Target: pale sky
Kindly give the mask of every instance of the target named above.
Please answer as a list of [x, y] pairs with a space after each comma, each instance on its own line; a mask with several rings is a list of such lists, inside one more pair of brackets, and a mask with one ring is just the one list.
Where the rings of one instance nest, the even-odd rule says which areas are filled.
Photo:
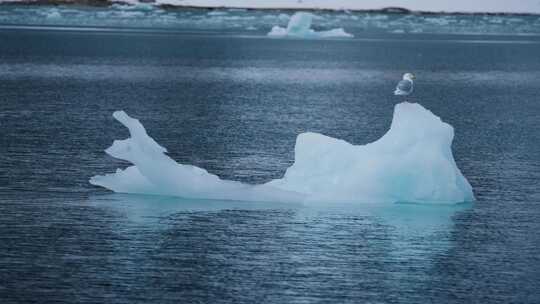
[[407, 8], [412, 10], [435, 11], [457, 12], [461, 11], [466, 12], [505, 12], [540, 13], [540, 0], [454, 0], [450, 1], [438, 0], [333, 0], [257, 0], [156, 0], [160, 3], [167, 3], [183, 5], [208, 6], [244, 7], [286, 8], [322, 8], [339, 9], [343, 8], [350, 9], [378, 9], [391, 6], [395, 6]]

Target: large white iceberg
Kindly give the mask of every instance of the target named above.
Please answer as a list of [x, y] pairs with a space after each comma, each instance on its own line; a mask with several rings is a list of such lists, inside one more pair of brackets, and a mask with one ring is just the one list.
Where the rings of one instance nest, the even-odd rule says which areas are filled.
[[259, 185], [251, 185], [221, 179], [203, 169], [194, 166], [179, 164], [166, 155], [166, 151], [147, 134], [142, 124], [122, 111], [115, 112], [113, 116], [129, 129], [131, 137], [124, 140], [117, 140], [105, 151], [111, 156], [131, 162], [133, 166], [115, 173], [92, 177], [89, 183], [107, 188], [116, 192], [178, 196], [186, 198], [253, 201], [302, 202], [388, 202], [441, 203], [455, 203], [475, 200], [471, 186], [455, 164], [451, 149], [454, 132], [452, 127], [418, 104], [402, 103], [396, 105], [390, 130], [380, 139], [367, 145], [353, 145], [345, 141], [314, 133], [303, 133], [298, 136], [295, 148], [295, 162], [286, 172], [283, 178]]
[[297, 12], [290, 18], [287, 27], [285, 28], [278, 26], [274, 26], [272, 29], [267, 35], [273, 37], [288, 37], [286, 36], [301, 38], [319, 38], [342, 37], [349, 38], [354, 36], [346, 32], [341, 28], [334, 29], [326, 31], [316, 31], [311, 28], [313, 14], [304, 12]]

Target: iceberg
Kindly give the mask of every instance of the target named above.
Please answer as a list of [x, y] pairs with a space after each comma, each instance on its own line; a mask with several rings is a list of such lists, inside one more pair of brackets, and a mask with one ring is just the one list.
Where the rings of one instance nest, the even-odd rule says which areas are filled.
[[308, 194], [307, 200], [326, 201], [374, 201], [428, 203], [445, 203], [466, 202], [474, 200], [472, 188], [455, 163], [451, 148], [454, 135], [454, 128], [420, 105], [405, 102], [396, 105], [390, 129], [382, 138], [370, 144], [356, 146], [345, 141], [314, 133], [302, 133], [297, 138], [295, 149], [295, 162], [286, 172], [282, 179], [272, 181], [267, 184], [282, 189]]
[[234, 181], [223, 180], [201, 168], [195, 166], [179, 164], [164, 153], [168, 151], [152, 139], [138, 120], [130, 117], [123, 111], [117, 111], [113, 113], [113, 117], [128, 128], [131, 137], [124, 140], [115, 140], [110, 148], [104, 150], [111, 156], [135, 164], [123, 170], [118, 168], [115, 173], [91, 177], [90, 184], [104, 187], [115, 192], [124, 193], [163, 195], [200, 199], [285, 202], [302, 200], [303, 195], [290, 191], [278, 189], [268, 185], [249, 185]]
[[104, 187], [115, 192], [175, 196], [184, 198], [221, 200], [312, 203], [353, 202], [457, 203], [473, 201], [474, 197], [471, 186], [455, 163], [451, 148], [454, 135], [454, 128], [420, 105], [405, 102], [395, 105], [393, 118], [389, 131], [377, 141], [364, 145], [354, 145], [342, 140], [315, 133], [303, 133], [298, 136], [295, 147], [295, 161], [282, 178], [258, 185], [251, 185], [222, 179], [196, 166], [180, 164], [166, 155], [167, 150], [152, 139], [138, 120], [130, 117], [124, 111], [116, 111], [113, 117], [129, 129], [130, 137], [124, 140], [116, 140], [106, 151], [108, 155], [133, 163], [126, 169], [117, 169], [116, 173], [95, 176], [90, 179], [91, 184]]
[[297, 12], [290, 18], [287, 27], [285, 28], [278, 26], [274, 26], [270, 32], [267, 35], [271, 37], [285, 37], [308, 38], [323, 38], [340, 37], [349, 38], [354, 36], [346, 32], [341, 28], [334, 29], [326, 31], [316, 31], [311, 28], [312, 20], [314, 16], [313, 14], [304, 12]]

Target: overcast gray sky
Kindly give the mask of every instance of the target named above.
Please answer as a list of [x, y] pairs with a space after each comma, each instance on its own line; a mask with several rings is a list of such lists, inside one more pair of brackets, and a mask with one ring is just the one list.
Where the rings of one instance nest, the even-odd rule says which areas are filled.
[[396, 6], [403, 7], [414, 10], [437, 11], [446, 11], [453, 12], [457, 11], [478, 12], [511, 12], [540, 13], [540, 0], [452, 0], [448, 1], [440, 0], [156, 0], [159, 2], [164, 2], [181, 4], [186, 5], [217, 6], [256, 7], [295, 7], [299, 8], [306, 7], [333, 8], [337, 9], [341, 8], [358, 9], [376, 9], [391, 6]]

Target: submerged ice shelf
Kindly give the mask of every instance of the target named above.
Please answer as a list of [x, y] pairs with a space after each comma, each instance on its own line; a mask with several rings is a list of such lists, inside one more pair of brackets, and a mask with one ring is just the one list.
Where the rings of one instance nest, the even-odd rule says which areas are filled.
[[454, 203], [474, 200], [472, 188], [455, 163], [451, 149], [454, 133], [453, 128], [419, 104], [402, 103], [396, 105], [390, 130], [380, 139], [370, 144], [356, 146], [341, 140], [314, 133], [303, 133], [298, 136], [295, 148], [295, 162], [286, 172], [283, 178], [259, 185], [251, 185], [221, 179], [217, 176], [195, 166], [179, 164], [165, 154], [167, 150], [154, 141], [146, 132], [142, 124], [122, 111], [115, 112], [112, 116], [129, 129], [131, 137], [124, 140], [117, 140], [105, 151], [111, 156], [131, 162], [133, 165], [124, 170], [118, 169], [116, 173], [95, 176], [90, 179], [91, 184], [104, 187], [115, 192], [177, 196], [187, 198], [253, 201], [302, 202], [404, 202], [429, 203]]
[[348, 38], [355, 37], [351, 34], [347, 33], [341, 28], [334, 29], [326, 31], [316, 31], [311, 28], [313, 14], [305, 12], [296, 12], [290, 19], [286, 28], [278, 26], [274, 26], [270, 32], [267, 35], [271, 37], [284, 37], [309, 38], [322, 38], [339, 37]]

